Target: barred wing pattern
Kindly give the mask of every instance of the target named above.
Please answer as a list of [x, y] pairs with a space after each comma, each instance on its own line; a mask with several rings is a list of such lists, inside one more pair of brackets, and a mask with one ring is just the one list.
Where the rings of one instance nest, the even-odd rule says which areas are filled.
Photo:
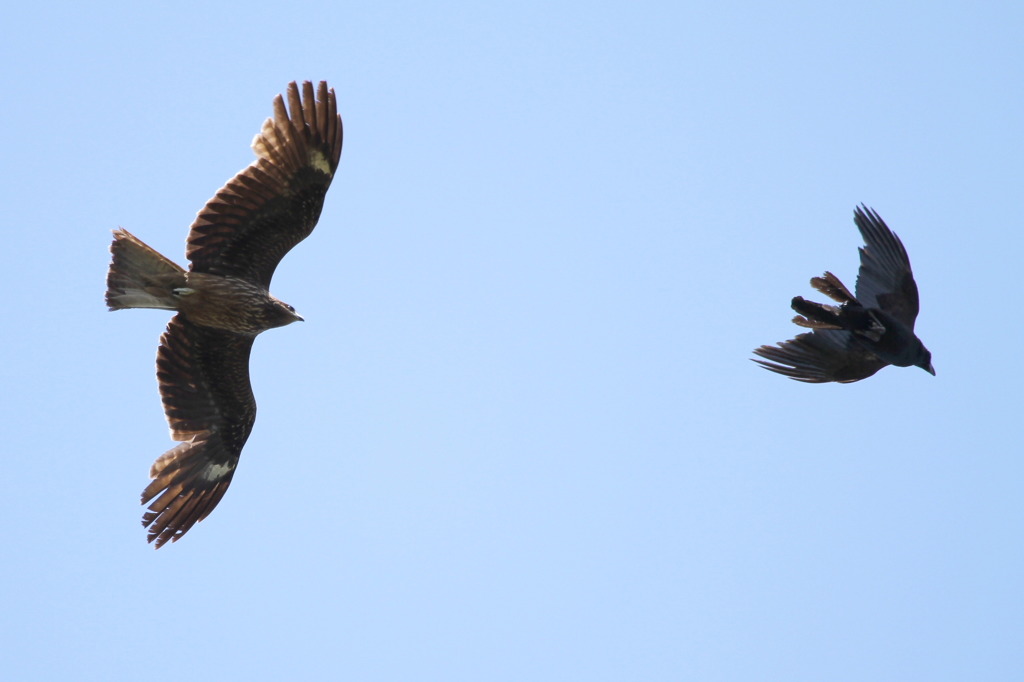
[[266, 121], [251, 145], [259, 158], [220, 189], [199, 213], [190, 230], [186, 252], [193, 271], [247, 279], [268, 288], [277, 265], [287, 252], [311, 233], [320, 215], [325, 195], [340, 160], [343, 132], [334, 91], [324, 82], [319, 83], [316, 98], [311, 82], [304, 82], [302, 98], [295, 82], [288, 85], [288, 109], [279, 94], [274, 100], [274, 117]]
[[149, 541], [160, 547], [168, 541], [175, 541], [210, 513], [223, 496], [232, 478], [242, 450], [255, 422], [256, 404], [250, 385], [248, 363], [254, 337], [195, 325], [179, 314], [172, 319], [162, 337], [157, 356], [157, 374], [161, 396], [173, 439], [181, 443], [156, 460], [151, 469], [152, 481], [142, 494], [142, 504], [151, 502], [142, 524], [149, 529]]

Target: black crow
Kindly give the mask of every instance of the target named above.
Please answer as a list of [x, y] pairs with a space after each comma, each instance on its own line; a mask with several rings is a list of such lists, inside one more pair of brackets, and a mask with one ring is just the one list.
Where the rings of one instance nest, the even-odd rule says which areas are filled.
[[813, 287], [841, 305], [837, 306], [810, 302], [798, 296], [792, 299], [792, 309], [801, 314], [792, 319], [795, 324], [814, 330], [773, 346], [764, 345], [754, 350], [755, 354], [769, 361], [753, 360], [765, 368], [796, 380], [812, 383], [836, 382], [849, 383], [869, 377], [886, 365], [917, 366], [934, 375], [930, 353], [915, 335], [913, 329], [919, 310], [918, 292], [905, 247], [874, 210], [862, 205], [854, 210], [854, 218], [866, 245], [859, 249], [861, 263], [854, 296], [831, 271], [810, 280]]

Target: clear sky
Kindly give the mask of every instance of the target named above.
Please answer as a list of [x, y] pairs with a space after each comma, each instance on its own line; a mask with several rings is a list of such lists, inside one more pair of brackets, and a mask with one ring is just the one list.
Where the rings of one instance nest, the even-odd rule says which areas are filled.
[[[1020, 317], [1024, 159], [1024, 5], [1017, 2], [577, 2], [373, 2], [21, 3], [7, 10], [0, 34], [5, 229], [2, 412], [0, 667], [8, 680], [340, 679], [362, 681], [701, 680], [705, 681], [1024, 680]], [[215, 512], [180, 541], [155, 552], [145, 541], [138, 499], [152, 461], [171, 446], [156, 387], [153, 357], [169, 315], [162, 311], [108, 312], [102, 302], [111, 230], [121, 225], [182, 264], [187, 226], [212, 193], [254, 158], [248, 146], [287, 82], [326, 79], [336, 90], [346, 130], [342, 161], [316, 231], [283, 260], [272, 289], [308, 320], [259, 337], [250, 367], [260, 413], [229, 492]], [[876, 209], [907, 245], [922, 296], [917, 331], [932, 352], [938, 376], [894, 367], [856, 385], [803, 385], [757, 368], [751, 349], [794, 336], [790, 297], [813, 294], [807, 280], [828, 268], [853, 286], [861, 241], [851, 214], [860, 201]]]

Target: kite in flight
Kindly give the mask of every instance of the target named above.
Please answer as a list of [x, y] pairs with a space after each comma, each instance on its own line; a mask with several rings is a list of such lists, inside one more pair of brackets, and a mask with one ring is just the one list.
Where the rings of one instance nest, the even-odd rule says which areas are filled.
[[834, 382], [849, 383], [869, 377], [887, 365], [917, 366], [934, 375], [930, 353], [913, 332], [919, 309], [918, 291], [904, 246], [874, 210], [862, 205], [854, 210], [854, 218], [866, 245], [859, 248], [861, 263], [854, 296], [832, 272], [810, 279], [813, 287], [841, 305], [837, 306], [810, 302], [798, 296], [792, 299], [792, 308], [799, 313], [792, 322], [813, 330], [773, 346], [764, 345], [754, 350], [755, 354], [767, 360], [753, 360], [765, 368], [799, 381], [814, 383]]
[[316, 91], [310, 82], [304, 82], [301, 91], [294, 81], [287, 87], [287, 108], [281, 94], [274, 99], [274, 117], [267, 120], [251, 145], [258, 159], [231, 179], [199, 212], [187, 237], [186, 256], [190, 263], [188, 272], [125, 230], [115, 229], [105, 302], [110, 309], [153, 308], [177, 311], [161, 338], [157, 356], [157, 380], [172, 439], [180, 443], [155, 460], [149, 475], [153, 480], [142, 493], [142, 504], [150, 503], [142, 522], [156, 548], [178, 539], [216, 507], [228, 487], [255, 419], [256, 405], [249, 378], [249, 356], [254, 339], [260, 332], [302, 320], [293, 307], [272, 296], [268, 290], [274, 271], [284, 255], [313, 231], [341, 156], [343, 133], [334, 90], [321, 81]]

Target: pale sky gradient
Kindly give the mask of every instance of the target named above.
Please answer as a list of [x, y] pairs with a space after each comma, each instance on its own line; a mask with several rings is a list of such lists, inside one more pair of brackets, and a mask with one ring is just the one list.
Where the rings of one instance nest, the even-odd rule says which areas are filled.
[[[0, 31], [5, 229], [2, 423], [0, 668], [9, 680], [681, 681], [881, 682], [1024, 679], [1024, 536], [1019, 289], [1023, 248], [1024, 5], [1016, 2], [706, 2], [374, 2], [24, 3], [8, 8]], [[106, 312], [103, 294], [111, 230], [121, 225], [181, 264], [187, 226], [214, 191], [254, 158], [248, 146], [288, 81], [325, 79], [336, 89], [346, 134], [341, 164], [317, 230], [282, 262], [271, 289], [308, 321], [261, 335], [253, 351], [252, 378], [260, 412], [232, 486], [216, 511], [179, 542], [156, 551], [146, 544], [138, 499], [152, 461], [171, 446], [156, 387], [153, 359], [169, 315], [161, 311]], [[789, 298], [812, 293], [807, 280], [828, 268], [853, 286], [861, 241], [851, 214], [860, 201], [875, 208], [906, 244], [921, 292], [920, 333], [939, 375], [892, 367], [857, 385], [803, 385], [762, 370], [749, 361], [753, 347], [793, 337]]]

